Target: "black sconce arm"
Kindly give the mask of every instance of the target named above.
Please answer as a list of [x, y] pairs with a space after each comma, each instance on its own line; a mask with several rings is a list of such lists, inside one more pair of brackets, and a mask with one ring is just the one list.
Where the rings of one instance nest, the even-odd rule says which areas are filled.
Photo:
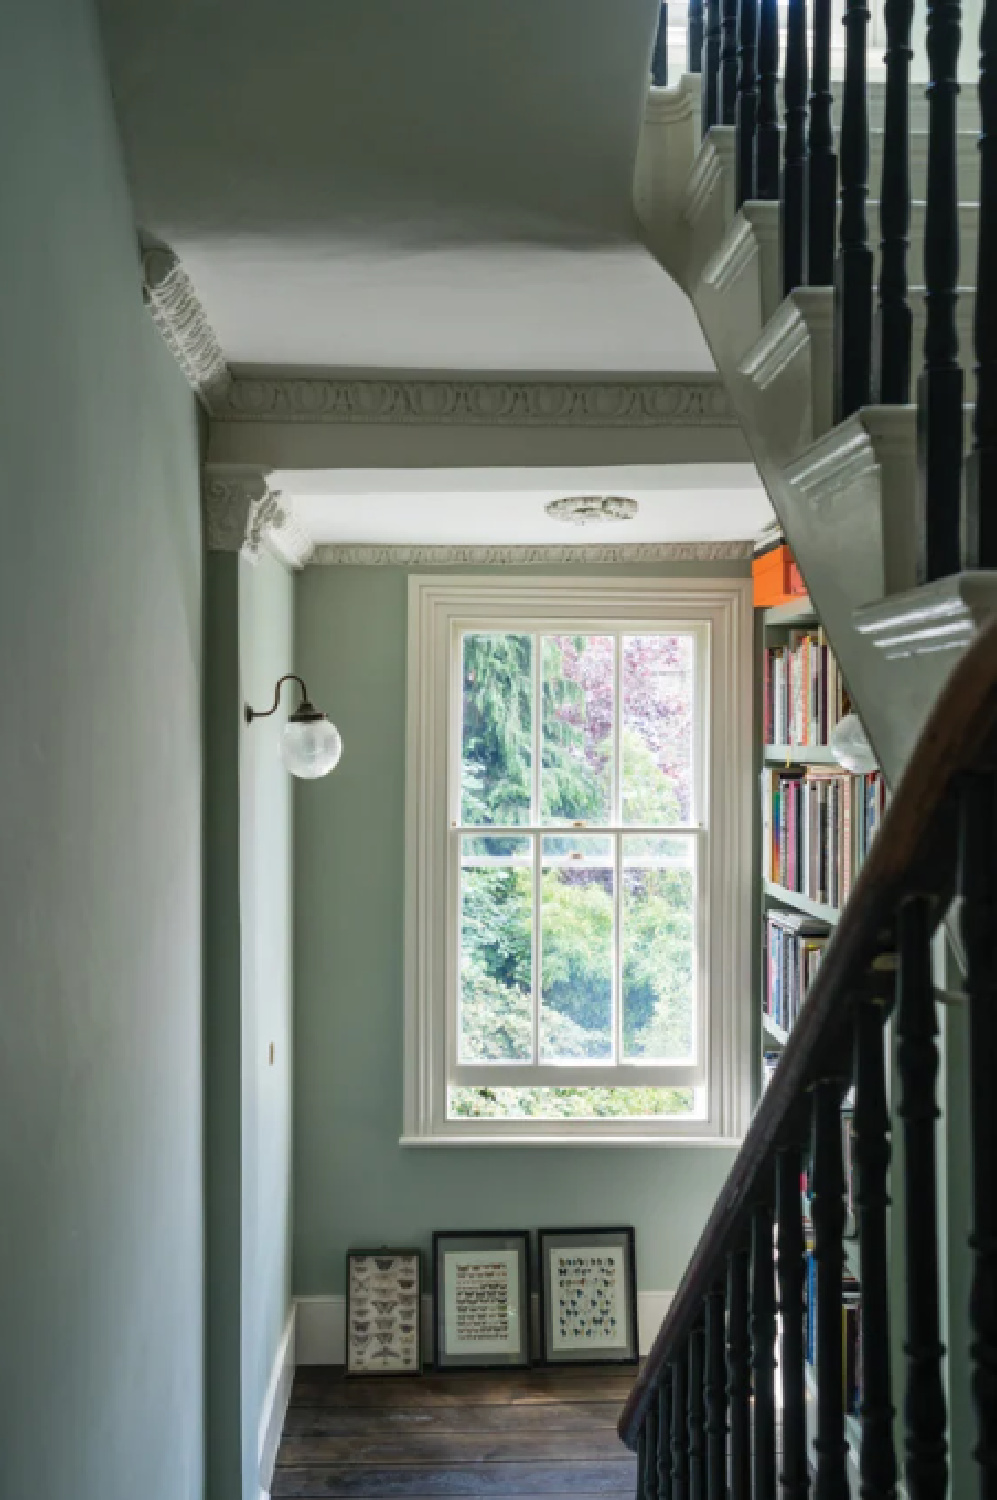
[[246, 723], [251, 723], [258, 718], [272, 716], [278, 708], [283, 684], [290, 681], [296, 682], [301, 690], [301, 705], [307, 704], [308, 700], [306, 686], [302, 678], [294, 674], [286, 674], [278, 680], [275, 688], [274, 699], [271, 709], [264, 711], [256, 711], [246, 703], [244, 711]]

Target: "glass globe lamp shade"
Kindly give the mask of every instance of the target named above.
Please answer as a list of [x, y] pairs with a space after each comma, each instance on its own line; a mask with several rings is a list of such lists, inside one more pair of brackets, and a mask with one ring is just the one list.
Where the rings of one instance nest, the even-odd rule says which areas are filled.
[[829, 735], [828, 744], [834, 759], [846, 770], [855, 774], [863, 774], [877, 770], [877, 761], [859, 717], [852, 712], [839, 721]]
[[287, 770], [296, 777], [303, 779], [316, 779], [325, 776], [335, 768], [342, 754], [342, 739], [337, 729], [325, 715], [319, 712], [309, 703], [303, 702], [297, 711], [289, 717], [281, 738], [281, 755]]

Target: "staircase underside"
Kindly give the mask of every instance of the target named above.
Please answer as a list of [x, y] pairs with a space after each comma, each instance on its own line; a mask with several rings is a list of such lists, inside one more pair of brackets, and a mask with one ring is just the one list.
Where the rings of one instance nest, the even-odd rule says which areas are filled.
[[[635, 200], [652, 250], [689, 293], [760, 473], [888, 779], [894, 783], [945, 677], [977, 626], [997, 602], [997, 574], [958, 575], [926, 591], [915, 590], [916, 494], [916, 415], [914, 406], [872, 406], [835, 425], [833, 409], [833, 289], [805, 288], [781, 297], [779, 204], [761, 201], [735, 206], [734, 127], [718, 126], [698, 142], [698, 81], [688, 77], [652, 98], [638, 164]], [[977, 134], [968, 129], [960, 136], [959, 159], [963, 264], [975, 276], [976, 218], [974, 168]], [[922, 260], [919, 243], [925, 208], [916, 200], [912, 211], [911, 292], [916, 372], [923, 338]], [[967, 287], [959, 303], [959, 328], [967, 403], [974, 397], [971, 369], [973, 288]], [[912, 152], [913, 193], [923, 192], [924, 162], [915, 142]], [[870, 241], [878, 241], [878, 204], [869, 204]], [[872, 183], [878, 182], [877, 141], [874, 133]]]

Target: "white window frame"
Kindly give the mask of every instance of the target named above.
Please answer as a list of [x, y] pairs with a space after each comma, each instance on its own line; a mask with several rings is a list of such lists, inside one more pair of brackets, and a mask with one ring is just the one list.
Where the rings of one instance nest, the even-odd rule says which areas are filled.
[[[750, 1102], [752, 863], [752, 635], [750, 581], [743, 579], [511, 576], [476, 577], [416, 575], [409, 578], [406, 820], [404, 1111], [402, 1144], [589, 1143], [739, 1143], [746, 1126]], [[706, 1109], [703, 1116], [646, 1120], [479, 1120], [446, 1118], [446, 1095], [456, 1069], [451, 1034], [455, 1030], [457, 893], [451, 853], [451, 795], [460, 662], [453, 645], [466, 630], [559, 629], [565, 621], [589, 621], [591, 628], [694, 629], [709, 640], [705, 813], [708, 843], [700, 848], [699, 913], [706, 930], [701, 982]], [[591, 1073], [588, 1082], [622, 1084], [618, 1071], [611, 1080]], [[653, 1083], [643, 1071], [633, 1083]], [[553, 1081], [533, 1074], [536, 1085]]]

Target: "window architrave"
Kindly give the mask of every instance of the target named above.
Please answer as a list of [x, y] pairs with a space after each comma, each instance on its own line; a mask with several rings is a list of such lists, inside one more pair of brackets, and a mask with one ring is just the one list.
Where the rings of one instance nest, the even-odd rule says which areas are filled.
[[[744, 1134], [750, 1102], [752, 859], [752, 646], [750, 579], [702, 578], [413, 575], [409, 579], [406, 813], [403, 1145], [624, 1143], [734, 1143]], [[709, 634], [707, 824], [711, 849], [706, 887], [705, 1035], [706, 1115], [645, 1120], [471, 1120], [446, 1117], [446, 1093], [452, 1067], [448, 1046], [456, 974], [451, 912], [456, 900], [449, 843], [454, 746], [452, 719], [460, 665], [452, 645], [455, 629], [517, 628], [526, 620], [533, 629], [555, 629], [564, 621], [591, 620], [594, 626], [677, 628], [692, 623]]]

